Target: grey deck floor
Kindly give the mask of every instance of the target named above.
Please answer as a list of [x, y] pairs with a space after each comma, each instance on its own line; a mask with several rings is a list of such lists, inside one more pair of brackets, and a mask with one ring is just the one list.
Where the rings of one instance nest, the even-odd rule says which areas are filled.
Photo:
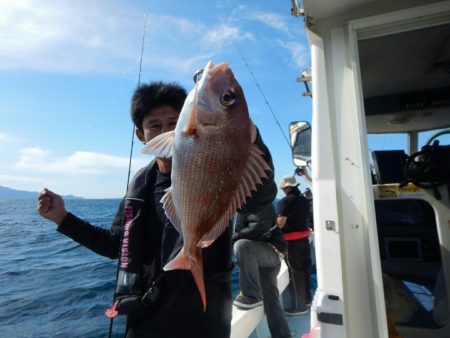
[[[289, 326], [291, 328], [292, 336], [294, 338], [301, 338], [303, 334], [309, 332], [310, 328], [310, 313], [304, 315], [298, 316], [293, 316], [287, 317]], [[248, 338], [270, 338], [269, 329], [265, 320]]]
[[291, 329], [292, 335], [293, 338], [301, 338], [303, 334], [309, 332], [310, 328], [310, 314], [308, 313], [309, 314], [298, 316], [294, 316], [288, 317], [288, 323]]

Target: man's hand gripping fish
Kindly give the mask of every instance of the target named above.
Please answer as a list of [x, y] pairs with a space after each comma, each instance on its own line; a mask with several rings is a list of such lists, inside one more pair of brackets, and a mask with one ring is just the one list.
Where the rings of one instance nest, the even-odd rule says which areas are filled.
[[186, 99], [175, 130], [161, 135], [147, 143], [141, 151], [163, 158], [172, 157], [171, 187], [167, 191], [161, 201], [167, 216], [175, 227], [183, 236], [184, 246], [175, 258], [165, 266], [163, 270], [190, 270], [200, 293], [204, 309], [206, 309], [206, 298], [202, 256], [201, 249], [209, 246], [221, 235], [229, 224], [234, 212], [241, 207], [256, 187], [271, 169], [262, 156], [262, 151], [251, 142], [251, 122], [249, 117], [247, 104], [242, 90], [228, 65], [224, 62], [215, 66], [209, 61], [201, 77]]

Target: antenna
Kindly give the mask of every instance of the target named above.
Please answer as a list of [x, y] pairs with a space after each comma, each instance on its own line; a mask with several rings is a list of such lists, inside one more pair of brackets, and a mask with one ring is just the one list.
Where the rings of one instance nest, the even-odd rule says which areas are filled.
[[263, 91], [255, 77], [250, 67], [241, 50], [236, 41], [235, 39], [233, 42], [238, 50], [241, 57], [247, 68], [262, 96], [271, 113], [275, 120], [281, 132], [289, 147], [290, 149], [291, 147], [290, 143], [281, 126], [274, 112], [265, 95]]

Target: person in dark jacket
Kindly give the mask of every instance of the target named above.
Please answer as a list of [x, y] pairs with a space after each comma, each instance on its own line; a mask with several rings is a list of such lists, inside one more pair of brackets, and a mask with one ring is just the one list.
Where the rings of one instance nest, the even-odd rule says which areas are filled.
[[252, 200], [244, 205], [236, 214], [235, 229], [233, 234], [234, 250], [239, 266], [239, 283], [241, 291], [236, 297], [233, 304], [241, 309], [247, 310], [263, 305], [265, 311], [270, 332], [273, 338], [291, 338], [291, 333], [280, 302], [277, 279], [283, 257], [287, 248], [281, 232], [276, 225], [276, 213], [273, 204], [277, 191], [274, 179], [273, 165], [270, 153], [266, 146], [260, 145], [272, 170], [267, 179]]
[[308, 223], [310, 212], [310, 203], [300, 192], [298, 188], [299, 183], [296, 182], [295, 177], [291, 176], [284, 176], [280, 183], [280, 187], [286, 195], [278, 204], [278, 211], [277, 224], [281, 229], [288, 246], [287, 255], [287, 261], [289, 269], [290, 277], [289, 289], [291, 297], [292, 303], [291, 307], [285, 311], [287, 315], [300, 315], [308, 313], [308, 306], [311, 302], [310, 285], [310, 275], [309, 268], [311, 264], [311, 257], [309, 239], [310, 230], [308, 227]]
[[306, 188], [303, 194], [305, 198], [309, 201], [309, 211], [308, 228], [310, 228], [313, 232], [314, 228], [313, 209], [313, 199], [312, 190], [311, 192], [310, 188]]
[[[162, 267], [179, 252], [182, 246], [182, 237], [170, 223], [166, 217], [160, 201], [166, 190], [171, 184], [171, 160], [157, 158], [137, 173], [130, 184], [126, 196], [121, 202], [110, 229], [95, 226], [66, 211], [62, 197], [47, 189], [43, 190], [38, 198], [37, 210], [44, 217], [53, 221], [58, 225], [57, 230], [96, 253], [114, 259], [119, 258], [119, 272], [114, 306], [106, 313], [113, 317], [118, 313], [127, 315], [126, 338], [157, 338], [177, 337], [190, 338], [227, 338], [230, 334], [231, 312], [232, 307], [230, 274], [233, 266], [231, 258], [231, 232], [229, 228], [209, 247], [203, 250], [203, 256], [208, 307], [205, 312], [190, 271], [183, 270], [163, 271]], [[160, 134], [174, 129], [186, 96], [186, 91], [175, 83], [152, 82], [141, 86], [134, 93], [131, 106], [131, 115], [136, 128], [136, 136], [144, 144]], [[252, 136], [258, 134], [253, 124]]]

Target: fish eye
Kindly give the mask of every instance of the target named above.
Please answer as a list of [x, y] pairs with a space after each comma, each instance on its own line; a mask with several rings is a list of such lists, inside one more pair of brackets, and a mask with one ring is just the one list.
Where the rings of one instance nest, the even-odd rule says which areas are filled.
[[234, 92], [230, 89], [227, 89], [222, 95], [220, 99], [221, 104], [226, 108], [234, 106], [234, 105], [236, 102], [236, 97]]

